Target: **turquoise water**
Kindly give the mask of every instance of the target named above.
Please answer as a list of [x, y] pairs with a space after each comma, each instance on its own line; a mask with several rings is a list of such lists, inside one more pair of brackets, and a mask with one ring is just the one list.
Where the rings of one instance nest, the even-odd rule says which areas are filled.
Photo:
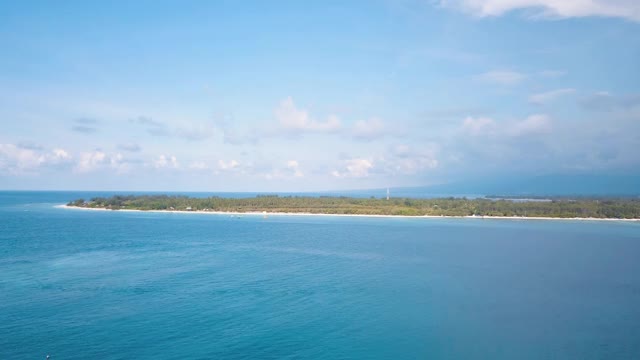
[[0, 192], [0, 359], [43, 359], [48, 352], [52, 360], [66, 359], [640, 359], [640, 223], [458, 219], [392, 219], [380, 218], [241, 216], [84, 211], [54, 208], [55, 204], [90, 195], [74, 193]]

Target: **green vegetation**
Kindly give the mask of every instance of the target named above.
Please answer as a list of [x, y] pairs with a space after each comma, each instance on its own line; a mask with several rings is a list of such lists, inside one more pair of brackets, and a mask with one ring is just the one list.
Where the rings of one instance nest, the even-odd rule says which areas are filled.
[[299, 197], [259, 196], [252, 198], [222, 198], [218, 197], [200, 198], [192, 198], [185, 196], [151, 195], [135, 196], [118, 196], [106, 198], [94, 198], [87, 202], [81, 199], [70, 202], [68, 206], [91, 208], [146, 210], [213, 211], [234, 212], [275, 212], [333, 214], [399, 215], [418, 216], [426, 215], [439, 216], [510, 216], [572, 218], [576, 217], [640, 219], [640, 199], [556, 199], [549, 201], [517, 201], [482, 199], [450, 198], [428, 199], [398, 198], [386, 199], [339, 197]]

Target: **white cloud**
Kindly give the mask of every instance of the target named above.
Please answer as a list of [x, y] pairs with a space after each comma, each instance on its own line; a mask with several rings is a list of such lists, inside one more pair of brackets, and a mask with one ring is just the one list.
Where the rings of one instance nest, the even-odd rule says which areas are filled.
[[[507, 69], [497, 69], [478, 74], [473, 77], [475, 80], [504, 86], [513, 86], [521, 83], [526, 80], [532, 79], [551, 78], [557, 78], [565, 75], [567, 71], [557, 70], [544, 70], [536, 72], [525, 73]], [[565, 88], [560, 90], [566, 90]]]
[[106, 153], [99, 151], [92, 152], [86, 152], [80, 154], [80, 158], [74, 169], [74, 171], [82, 173], [91, 171], [98, 167], [102, 165], [107, 161], [107, 157]]
[[550, 119], [547, 115], [541, 114], [536, 114], [528, 116], [525, 120], [508, 122], [499, 124], [490, 118], [480, 117], [468, 117], [463, 120], [462, 127], [463, 133], [474, 136], [520, 136], [542, 134], [550, 132], [552, 128]]
[[225, 161], [221, 159], [218, 162], [218, 168], [221, 170], [232, 170], [238, 168], [238, 167], [240, 164], [238, 161], [234, 160]]
[[110, 155], [99, 150], [91, 152], [85, 152], [81, 153], [78, 161], [73, 169], [77, 173], [87, 173], [107, 167], [113, 169], [118, 173], [122, 173], [127, 172], [130, 168], [130, 164], [125, 161], [122, 154], [118, 153]]
[[494, 120], [490, 118], [484, 117], [466, 117], [463, 121], [463, 129], [466, 133], [474, 136], [487, 135], [493, 134], [495, 131], [496, 125]]
[[385, 128], [384, 124], [380, 119], [376, 118], [372, 118], [368, 120], [362, 120], [358, 121], [354, 124], [353, 131], [353, 136], [356, 138], [369, 140], [385, 135]]
[[563, 70], [542, 70], [537, 73], [539, 76], [549, 78], [558, 78], [562, 76], [566, 75], [567, 72]]
[[552, 129], [551, 122], [548, 116], [543, 114], [537, 114], [527, 117], [527, 118], [512, 125], [507, 131], [508, 135], [516, 136], [533, 135], [549, 133]]
[[372, 161], [368, 159], [360, 158], [353, 158], [345, 161], [342, 170], [335, 170], [330, 173], [335, 177], [353, 177], [357, 178], [369, 176], [369, 172], [374, 166]]
[[123, 156], [120, 152], [116, 154], [109, 157], [109, 165], [111, 168], [116, 170], [116, 173], [125, 173], [129, 171], [131, 167], [129, 163], [125, 161]]
[[475, 16], [483, 17], [494, 16], [500, 16], [511, 11], [524, 9], [534, 11], [534, 18], [564, 18], [593, 16], [610, 17], [618, 17], [640, 22], [640, 1], [636, 0], [440, 0], [440, 4], [446, 7], [451, 7], [460, 9]]
[[[274, 112], [279, 126], [270, 133], [276, 136], [286, 134], [321, 133], [330, 134], [334, 134], [338, 133], [351, 136], [355, 139], [364, 140], [372, 140], [383, 136], [390, 133], [381, 119], [375, 117], [365, 120], [356, 121], [352, 126], [343, 126], [342, 122], [335, 114], [328, 115], [324, 121], [320, 121], [313, 118], [307, 110], [298, 108], [291, 97], [286, 97], [276, 108]], [[397, 130], [392, 133], [398, 134]]]
[[485, 82], [497, 84], [502, 85], [514, 85], [519, 83], [526, 79], [527, 75], [522, 73], [510, 70], [494, 70], [482, 74], [476, 75], [475, 79]]
[[168, 168], [172, 168], [174, 169], [179, 168], [179, 163], [176, 157], [177, 156], [170, 155], [166, 155], [162, 154], [155, 159], [153, 160], [152, 165], [157, 169]]
[[4, 170], [11, 174], [18, 175], [28, 173], [36, 173], [41, 169], [51, 169], [63, 167], [72, 167], [73, 172], [78, 173], [87, 173], [98, 169], [107, 167], [113, 169], [118, 173], [126, 172], [131, 165], [125, 161], [122, 154], [118, 153], [110, 155], [100, 150], [80, 153], [77, 158], [77, 162], [73, 163], [74, 158], [67, 150], [60, 148], [55, 148], [51, 151], [47, 151], [39, 147], [31, 146], [27, 148], [10, 144], [0, 144], [0, 171]]
[[45, 160], [44, 156], [36, 150], [21, 148], [13, 144], [0, 144], [0, 168], [9, 170], [11, 172], [20, 172], [34, 169], [40, 166]]
[[298, 109], [295, 105], [291, 97], [288, 97], [281, 102], [275, 111], [275, 115], [283, 129], [294, 132], [336, 132], [340, 130], [342, 126], [339, 118], [335, 115], [331, 115], [324, 121], [319, 121], [312, 119], [307, 111], [303, 109]]
[[257, 173], [257, 175], [263, 177], [268, 180], [279, 179], [289, 179], [300, 178], [304, 177], [304, 175], [300, 168], [299, 162], [296, 160], [289, 160], [285, 162], [284, 166], [280, 166], [274, 167], [268, 165], [263, 167], [262, 171]]
[[51, 151], [46, 151], [39, 147], [31, 146], [23, 146], [11, 144], [0, 144], [0, 170], [4, 170], [12, 174], [18, 174], [35, 171], [40, 168], [46, 166], [52, 166], [69, 163], [72, 157], [65, 149], [56, 148]]
[[52, 151], [53, 155], [53, 158], [54, 162], [62, 161], [66, 161], [71, 159], [71, 156], [66, 150], [58, 148], [56, 148]]
[[566, 88], [562, 89], [558, 89], [536, 94], [529, 96], [529, 102], [535, 104], [542, 105], [553, 101], [563, 96], [575, 93], [575, 89], [571, 88]]
[[293, 172], [293, 176], [296, 177], [303, 177], [304, 175], [299, 168], [299, 164], [298, 161], [294, 160], [289, 160], [286, 165], [289, 170]]

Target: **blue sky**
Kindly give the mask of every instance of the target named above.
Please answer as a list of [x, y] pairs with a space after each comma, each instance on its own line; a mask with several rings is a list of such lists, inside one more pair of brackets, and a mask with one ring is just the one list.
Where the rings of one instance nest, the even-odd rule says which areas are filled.
[[389, 1], [218, 1], [0, 2], [0, 189], [192, 190], [197, 191], [300, 191], [424, 185], [502, 177], [565, 174], [639, 174], [640, 154], [640, 3], [635, 0], [527, 0]]

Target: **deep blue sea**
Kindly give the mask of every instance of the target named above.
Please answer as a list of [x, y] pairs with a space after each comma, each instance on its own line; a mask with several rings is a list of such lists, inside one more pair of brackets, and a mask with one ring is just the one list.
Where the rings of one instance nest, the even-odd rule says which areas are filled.
[[0, 359], [71, 359], [640, 359], [640, 223], [518, 220], [371, 218], [292, 216], [243, 216], [95, 211], [60, 209], [53, 205], [96, 194], [64, 192], [0, 192]]

